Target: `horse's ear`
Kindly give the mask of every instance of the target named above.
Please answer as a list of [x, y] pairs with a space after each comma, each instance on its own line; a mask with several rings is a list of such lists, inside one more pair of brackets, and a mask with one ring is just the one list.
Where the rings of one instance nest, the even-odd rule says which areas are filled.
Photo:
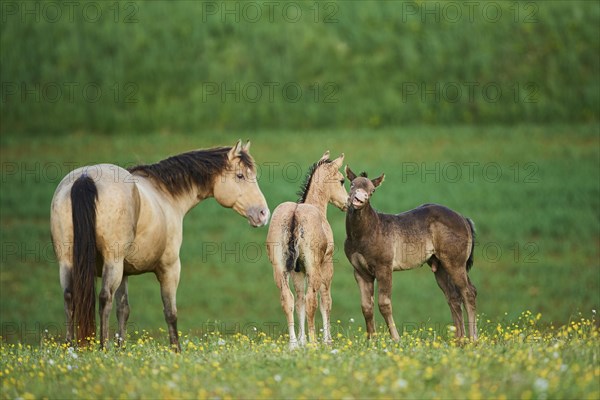
[[344, 158], [344, 153], [342, 153], [339, 157], [332, 161], [333, 166], [334, 164], [335, 169], [339, 169], [342, 166]]
[[242, 141], [240, 138], [237, 142], [231, 149], [228, 153], [228, 157], [229, 161], [231, 161], [235, 159], [237, 157], [239, 157], [242, 150]]
[[251, 143], [250, 140], [247, 140], [246, 144], [242, 146], [242, 150], [248, 153], [250, 148]]
[[356, 178], [356, 174], [350, 169], [348, 165], [346, 165], [345, 170], [346, 175], [347, 177], [350, 181], [354, 181]]
[[371, 181], [375, 187], [376, 187], [380, 186], [383, 181], [384, 181], [385, 175], [386, 174], [382, 174], [381, 176], [372, 180]]
[[329, 158], [330, 153], [328, 149], [323, 155], [319, 161], [324, 161], [329, 159]]

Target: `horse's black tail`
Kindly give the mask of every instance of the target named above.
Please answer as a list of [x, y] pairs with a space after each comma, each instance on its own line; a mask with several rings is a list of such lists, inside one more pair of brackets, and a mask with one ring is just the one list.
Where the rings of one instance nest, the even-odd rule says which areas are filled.
[[289, 272], [293, 270], [300, 273], [300, 266], [298, 262], [299, 252], [298, 246], [297, 227], [297, 221], [296, 216], [294, 211], [291, 219], [289, 229], [289, 235], [286, 256], [286, 270]]
[[472, 239], [471, 247], [471, 251], [466, 263], [467, 272], [468, 271], [470, 271], [474, 261], [474, 252], [476, 237], [476, 233], [474, 223], [471, 219], [467, 218], [466, 219], [470, 228]]
[[96, 243], [96, 202], [98, 195], [97, 188], [92, 178], [84, 174], [75, 181], [71, 189], [72, 217], [74, 233], [73, 254], [73, 291], [74, 319], [77, 326], [77, 338], [83, 343], [91, 343], [95, 334], [96, 327], [95, 314], [95, 295]]

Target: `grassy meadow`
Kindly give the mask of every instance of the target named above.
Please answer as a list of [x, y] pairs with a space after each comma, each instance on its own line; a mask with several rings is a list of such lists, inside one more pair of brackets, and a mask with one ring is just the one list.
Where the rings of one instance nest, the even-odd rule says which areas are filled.
[[[599, 148], [598, 125], [587, 125], [455, 127], [412, 126], [348, 132], [343, 130], [247, 132], [260, 173], [259, 184], [272, 210], [283, 201], [294, 200], [308, 166], [329, 149], [334, 157], [343, 151], [355, 173], [366, 169], [372, 177], [384, 172], [387, 178], [372, 200], [374, 207], [384, 212], [400, 212], [427, 202], [442, 203], [475, 220], [478, 236], [471, 278], [478, 290], [478, 312], [483, 341], [461, 349], [449, 339], [450, 312], [428, 266], [394, 275], [393, 313], [403, 339], [397, 344], [390, 343], [383, 327], [379, 339], [369, 343], [364, 338], [359, 296], [350, 265], [343, 253], [344, 214], [331, 206], [328, 213], [336, 244], [332, 315], [334, 346], [310, 348], [289, 354], [285, 342], [285, 321], [264, 245], [267, 228], [251, 228], [243, 218], [208, 199], [190, 212], [185, 219], [181, 279], [178, 292], [179, 325], [185, 354], [179, 356], [169, 353], [158, 284], [152, 274], [130, 277], [130, 341], [124, 353], [111, 348], [107, 353], [63, 348], [64, 324], [62, 295], [49, 235], [49, 205], [56, 185], [73, 167], [106, 161], [124, 166], [154, 161], [195, 148], [234, 144], [239, 135], [154, 133], [145, 135], [106, 136], [77, 133], [24, 139], [16, 135], [1, 135], [0, 154], [2, 160], [0, 293], [2, 398], [77, 397], [321, 397], [436, 397], [598, 397], [598, 310], [600, 306], [599, 243]], [[125, 375], [110, 372], [124, 367]], [[384, 323], [377, 310], [376, 323]]]
[[145, 331], [136, 333], [137, 339], [125, 348], [106, 351], [71, 349], [50, 337], [44, 338], [39, 346], [5, 344], [0, 349], [1, 398], [210, 398], [214, 399], [255, 398], [455, 398], [541, 399], [554, 398], [596, 399], [600, 396], [598, 356], [598, 332], [596, 315], [581, 317], [562, 327], [539, 328], [540, 315], [524, 312], [514, 323], [500, 322], [482, 334], [479, 343], [458, 346], [444, 335], [436, 335], [436, 331], [422, 330], [403, 334], [398, 344], [383, 335], [368, 342], [360, 328], [346, 326], [335, 338], [332, 346], [310, 346], [296, 351], [288, 351], [283, 337], [273, 338], [261, 332], [225, 336], [217, 332], [191, 337], [183, 335], [184, 354], [175, 354]]

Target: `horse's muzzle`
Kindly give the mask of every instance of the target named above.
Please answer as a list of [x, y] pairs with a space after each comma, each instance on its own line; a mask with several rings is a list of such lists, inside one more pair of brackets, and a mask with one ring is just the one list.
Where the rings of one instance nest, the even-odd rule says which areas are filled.
[[254, 227], [258, 227], [266, 225], [269, 221], [270, 213], [269, 209], [266, 207], [252, 207], [247, 210], [247, 218], [249, 223]]
[[366, 191], [362, 189], [358, 189], [358, 190], [350, 195], [350, 203], [354, 208], [358, 209], [363, 207], [368, 200], [369, 196]]

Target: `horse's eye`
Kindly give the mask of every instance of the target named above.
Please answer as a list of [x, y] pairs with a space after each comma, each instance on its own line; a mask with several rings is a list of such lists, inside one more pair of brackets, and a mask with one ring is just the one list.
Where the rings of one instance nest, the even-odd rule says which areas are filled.
[[244, 175], [241, 173], [237, 173], [237, 175], [236, 175], [239, 180], [244, 179]]
[[342, 186], [344, 185], [345, 181], [345, 179], [341, 179], [340, 182]]

